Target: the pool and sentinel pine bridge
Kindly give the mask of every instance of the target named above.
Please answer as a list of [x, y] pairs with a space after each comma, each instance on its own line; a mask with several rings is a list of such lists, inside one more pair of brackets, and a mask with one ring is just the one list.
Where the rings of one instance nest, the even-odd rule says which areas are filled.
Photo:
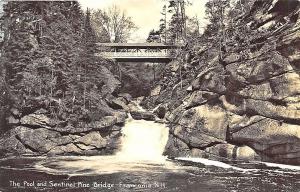
[[175, 59], [178, 49], [182, 48], [182, 45], [167, 45], [160, 43], [97, 43], [98, 54], [97, 52], [96, 55], [109, 59], [113, 59], [119, 62], [148, 62], [163, 63], [167, 63], [174, 59]]

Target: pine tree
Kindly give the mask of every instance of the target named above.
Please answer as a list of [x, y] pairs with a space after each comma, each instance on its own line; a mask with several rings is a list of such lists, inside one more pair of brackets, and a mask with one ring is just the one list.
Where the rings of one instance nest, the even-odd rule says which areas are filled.
[[161, 43], [162, 39], [161, 41], [161, 35], [160, 31], [155, 31], [154, 29], [152, 30], [151, 30], [148, 37], [146, 41], [151, 43], [152, 42]]

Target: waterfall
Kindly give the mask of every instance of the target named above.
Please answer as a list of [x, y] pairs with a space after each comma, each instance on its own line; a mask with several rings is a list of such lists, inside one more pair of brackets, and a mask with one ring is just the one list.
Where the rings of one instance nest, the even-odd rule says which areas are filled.
[[122, 130], [123, 136], [121, 140], [121, 150], [115, 155], [120, 159], [126, 161], [150, 161], [161, 162], [165, 160], [165, 157], [162, 156], [164, 149], [168, 139], [169, 129], [163, 124], [142, 120], [134, 120], [130, 117], [126, 122]]

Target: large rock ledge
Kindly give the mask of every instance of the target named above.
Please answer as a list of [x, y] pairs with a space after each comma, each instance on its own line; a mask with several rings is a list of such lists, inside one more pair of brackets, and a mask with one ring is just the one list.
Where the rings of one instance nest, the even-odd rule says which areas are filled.
[[114, 116], [105, 116], [99, 121], [84, 125], [80, 127], [75, 127], [68, 125], [64, 127], [60, 127], [61, 124], [53, 124], [47, 116], [40, 114], [32, 114], [22, 117], [13, 129], [3, 135], [0, 139], [1, 146], [0, 147], [0, 153], [4, 155], [11, 154], [21, 154], [44, 155], [64, 155], [69, 154], [90, 155], [109, 154], [114, 152], [118, 147], [121, 134], [121, 129], [120, 125], [122, 125], [127, 117], [126, 113], [120, 112], [114, 114]]
[[[172, 71], [170, 81], [160, 81], [159, 85], [166, 85], [160, 89], [158, 94], [146, 99], [149, 103], [144, 105], [154, 107], [150, 104], [162, 106], [166, 109], [165, 118], [169, 123], [170, 131], [168, 143], [164, 154], [174, 157], [184, 156], [201, 157], [223, 160], [258, 160], [289, 164], [300, 165], [300, 78], [299, 71], [300, 61], [299, 57], [300, 27], [300, 18], [299, 14], [300, 4], [297, 0], [286, 1], [282, 0], [258, 0], [253, 2], [253, 6], [249, 12], [238, 19], [240, 25], [248, 26], [251, 33], [248, 37], [241, 37], [243, 41], [249, 41], [249, 46], [241, 47], [238, 41], [233, 41], [236, 45], [227, 44], [221, 59], [218, 50], [211, 44], [204, 42], [201, 46], [206, 48], [197, 52], [197, 48], [192, 49], [196, 56], [182, 65], [187, 67], [186, 73], [183, 72], [182, 89], [169, 90], [182, 80], [176, 75], [182, 72], [167, 66], [166, 72]], [[282, 6], [287, 8], [284, 13], [277, 8]]]

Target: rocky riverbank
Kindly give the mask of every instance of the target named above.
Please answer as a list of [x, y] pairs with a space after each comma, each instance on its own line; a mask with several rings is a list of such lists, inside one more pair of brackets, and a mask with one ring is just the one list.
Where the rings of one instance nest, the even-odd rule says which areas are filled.
[[[11, 129], [0, 136], [0, 154], [6, 156], [11, 154], [16, 155], [24, 154], [33, 155], [91, 155], [112, 154], [118, 147], [121, 134], [121, 128], [124, 124], [127, 117], [126, 105], [131, 101], [131, 96], [127, 94], [122, 94], [115, 96], [120, 83], [106, 67], [102, 66], [99, 72], [103, 74], [99, 80], [103, 82], [101, 93], [98, 95], [99, 99], [95, 109], [91, 110], [84, 110], [82, 107], [74, 105], [71, 110], [64, 106], [64, 101], [55, 99], [49, 100], [46, 98], [31, 98], [25, 105], [21, 106], [16, 105], [10, 109], [6, 116], [6, 124]], [[51, 107], [65, 108], [65, 111], [56, 112], [54, 116], [51, 112]]]
[[[239, 37], [240, 41], [234, 40], [227, 44], [225, 53], [221, 58], [218, 50], [208, 43], [193, 49], [187, 56], [188, 60], [184, 63], [180, 62], [171, 62], [166, 68], [165, 75], [170, 77], [160, 81], [150, 97], [143, 102], [144, 107], [152, 108], [158, 106], [156, 112], [160, 117], [164, 117], [169, 123], [170, 129], [170, 135], [165, 154], [173, 157], [184, 156], [200, 157], [225, 160], [258, 160], [300, 165], [300, 103], [299, 96], [300, 78], [299, 73], [300, 59], [299, 54], [300, 36], [299, 1], [267, 0], [269, 1], [255, 1], [250, 12], [239, 19], [240, 24], [249, 27], [250, 32], [248, 37]], [[244, 47], [238, 44], [242, 41], [249, 41], [250, 43]]]

